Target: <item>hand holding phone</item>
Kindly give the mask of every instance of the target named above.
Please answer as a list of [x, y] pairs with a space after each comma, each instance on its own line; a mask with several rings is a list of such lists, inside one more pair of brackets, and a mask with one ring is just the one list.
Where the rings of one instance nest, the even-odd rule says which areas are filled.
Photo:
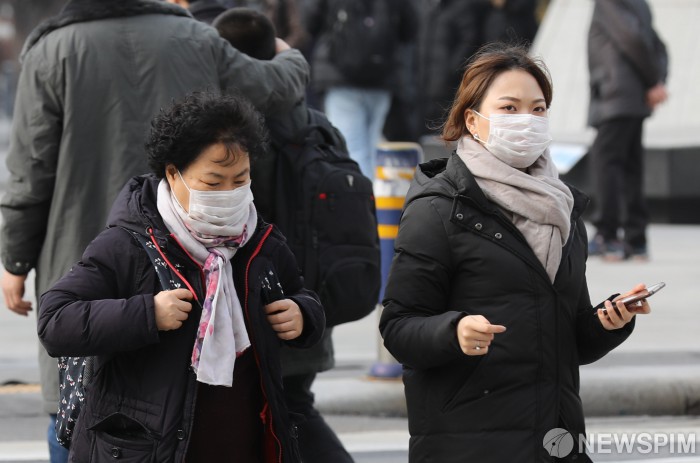
[[[661, 282], [657, 284], [647, 288], [644, 290], [622, 298], [618, 300], [627, 306], [641, 305], [637, 303], [652, 296], [665, 287], [665, 282]], [[617, 300], [613, 302], [619, 302]]]
[[[642, 301], [652, 296], [665, 287], [665, 282], [661, 282], [645, 289], [623, 297], [612, 300], [613, 308], [619, 300], [621, 302], [627, 307], [630, 312], [634, 312], [634, 307], [638, 307], [642, 305]], [[602, 308], [605, 313], [608, 310], [604, 308], [604, 303], [600, 303], [594, 310], [593, 314], [597, 316], [598, 310]]]

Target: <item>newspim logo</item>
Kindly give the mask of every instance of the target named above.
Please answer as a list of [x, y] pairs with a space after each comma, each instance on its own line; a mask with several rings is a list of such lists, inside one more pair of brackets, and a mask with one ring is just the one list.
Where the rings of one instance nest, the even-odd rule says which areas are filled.
[[546, 433], [543, 440], [543, 446], [552, 457], [563, 458], [569, 455], [577, 445], [577, 452], [599, 455], [604, 454], [657, 454], [661, 453], [683, 455], [695, 455], [697, 435], [693, 433], [653, 433], [647, 432], [621, 433], [603, 432], [583, 434], [579, 434], [576, 440], [567, 430], [560, 428], [554, 428]]
[[574, 447], [574, 440], [571, 434], [567, 430], [560, 428], [554, 428], [545, 434], [543, 441], [543, 445], [551, 457], [564, 458], [570, 454]]

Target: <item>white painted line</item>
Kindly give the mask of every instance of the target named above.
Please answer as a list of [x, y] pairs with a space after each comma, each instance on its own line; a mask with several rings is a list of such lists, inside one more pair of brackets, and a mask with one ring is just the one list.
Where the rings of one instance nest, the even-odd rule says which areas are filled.
[[390, 451], [408, 451], [409, 440], [410, 436], [408, 431], [395, 431], [352, 432], [338, 434], [339, 438], [348, 452], [353, 453], [377, 452]]
[[33, 461], [49, 461], [49, 457], [48, 444], [46, 440], [41, 441], [26, 441], [0, 442], [0, 461], [8, 462]]

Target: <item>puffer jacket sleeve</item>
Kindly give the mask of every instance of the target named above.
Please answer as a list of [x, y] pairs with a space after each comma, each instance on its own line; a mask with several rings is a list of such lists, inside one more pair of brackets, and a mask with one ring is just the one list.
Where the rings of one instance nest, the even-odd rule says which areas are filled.
[[[610, 331], [605, 329], [598, 318], [594, 313], [597, 310], [591, 305], [586, 288], [583, 290], [586, 294], [581, 296], [581, 302], [579, 306], [576, 331], [579, 362], [580, 365], [590, 364], [598, 360], [614, 349], [627, 339], [634, 329], [636, 317], [630, 322], [620, 329]], [[611, 300], [618, 295], [616, 294], [608, 298]]]
[[[634, 329], [636, 317], [621, 329], [609, 331], [604, 328], [594, 313], [596, 309], [591, 304], [587, 283], [584, 275], [584, 281], [579, 298], [576, 321], [576, 331], [579, 365], [591, 364], [603, 357], [627, 339]], [[583, 242], [587, 243], [586, 229], [583, 221], [579, 220], [577, 226], [582, 235]], [[611, 300], [618, 295], [614, 294], [607, 299]]]
[[160, 341], [155, 318], [153, 294], [134, 294], [138, 282], [142, 281], [151, 267], [145, 263], [148, 258], [140, 246], [121, 228], [110, 228], [101, 233], [86, 249], [80, 261], [50, 289], [42, 295], [39, 313], [38, 332], [40, 340], [51, 356], [70, 356], [105, 355], [134, 350]]
[[274, 254], [275, 258], [274, 265], [279, 274], [280, 282], [285, 291], [285, 295], [298, 305], [304, 317], [304, 326], [301, 336], [295, 339], [284, 342], [291, 347], [300, 348], [311, 347], [319, 342], [325, 329], [325, 313], [316, 293], [305, 288], [302, 276], [293, 253], [285, 243], [282, 243]]
[[8, 184], [0, 203], [3, 217], [2, 231], [0, 236], [2, 263], [9, 272], [15, 274], [25, 274], [35, 267], [44, 241], [55, 180], [60, 141], [62, 136], [62, 87], [57, 81], [57, 70], [48, 68], [35, 50], [25, 57], [19, 78], [9, 151], [6, 162], [10, 176]]
[[451, 289], [452, 271], [451, 253], [449, 241], [440, 213], [432, 198], [420, 198], [410, 203], [404, 212], [395, 244], [395, 253], [385, 291], [384, 307], [379, 326], [386, 348], [402, 364], [416, 369], [436, 367], [450, 362], [463, 356], [457, 340], [456, 327], [459, 320], [467, 314], [456, 308], [448, 307]]
[[309, 66], [301, 52], [295, 49], [290, 49], [277, 54], [272, 60], [264, 61], [253, 59], [234, 48], [226, 41], [219, 37], [211, 37], [217, 48], [220, 85], [224, 92], [236, 92], [247, 97], [264, 115], [275, 115], [290, 109], [304, 98], [310, 74]]

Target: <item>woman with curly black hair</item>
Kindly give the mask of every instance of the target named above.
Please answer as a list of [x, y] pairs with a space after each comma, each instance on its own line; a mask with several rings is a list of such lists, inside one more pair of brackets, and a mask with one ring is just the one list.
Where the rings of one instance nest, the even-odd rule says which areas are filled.
[[[304, 290], [295, 259], [278, 231], [258, 218], [250, 189], [250, 157], [265, 154], [266, 134], [261, 117], [245, 99], [200, 93], [189, 96], [154, 118], [147, 147], [152, 174], [133, 178], [124, 188], [113, 207], [107, 227], [87, 248], [81, 261], [42, 297], [39, 324], [40, 337], [51, 356], [96, 356], [96, 375], [86, 392], [86, 399], [75, 427], [71, 447], [72, 461], [111, 461], [115, 456], [135, 461], [178, 461], [299, 462], [294, 424], [290, 419], [282, 395], [279, 350], [283, 342], [300, 348], [314, 344], [321, 336], [325, 322], [322, 309], [315, 295]], [[171, 272], [173, 289], [160, 287], [158, 272]], [[158, 252], [155, 267], [148, 254]]]

